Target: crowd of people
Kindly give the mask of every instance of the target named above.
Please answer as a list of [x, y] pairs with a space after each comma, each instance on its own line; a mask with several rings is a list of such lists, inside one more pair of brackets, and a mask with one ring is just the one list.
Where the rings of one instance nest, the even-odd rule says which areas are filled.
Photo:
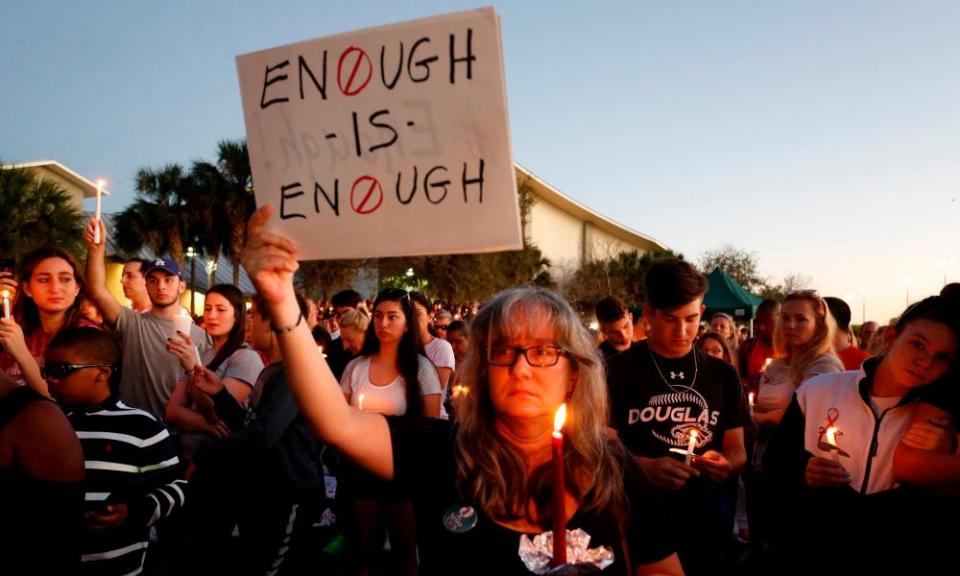
[[[0, 271], [5, 313], [0, 322], [0, 571], [6, 573], [161, 574], [549, 574], [553, 540], [541, 537], [564, 525], [570, 565], [565, 573], [660, 574], [778, 573], [825, 569], [860, 572], [903, 564], [919, 570], [949, 555], [949, 536], [937, 527], [958, 509], [958, 342], [960, 331], [960, 285], [918, 301], [885, 327], [866, 321], [855, 334], [846, 302], [805, 289], [760, 304], [749, 327], [723, 311], [704, 319], [707, 278], [684, 260], [656, 260], [644, 278], [646, 300], [632, 308], [613, 295], [596, 304], [596, 331], [555, 291], [531, 287], [509, 288], [481, 305], [443, 306], [422, 293], [388, 288], [368, 300], [349, 288], [318, 304], [296, 290], [297, 246], [263, 226], [271, 208], [265, 206], [251, 218], [243, 261], [257, 294], [245, 295], [231, 284], [210, 287], [201, 318], [193, 319], [180, 303], [186, 285], [171, 258], [126, 261], [121, 280], [125, 305], [107, 289], [103, 223], [92, 218], [85, 231], [88, 253], [84, 269], [67, 251], [43, 247], [21, 257], [17, 273]], [[558, 457], [556, 416], [562, 404], [567, 413]]]

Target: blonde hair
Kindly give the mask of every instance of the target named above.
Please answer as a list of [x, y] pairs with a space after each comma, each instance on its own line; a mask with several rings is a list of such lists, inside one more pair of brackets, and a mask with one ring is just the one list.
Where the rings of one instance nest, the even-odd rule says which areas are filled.
[[612, 511], [620, 521], [627, 515], [623, 481], [623, 461], [625, 450], [619, 442], [612, 442], [607, 435], [609, 407], [602, 361], [593, 340], [570, 305], [554, 292], [534, 287], [523, 287], [504, 291], [485, 303], [471, 325], [471, 339], [461, 374], [461, 383], [470, 390], [457, 409], [459, 422], [455, 440], [457, 456], [457, 485], [462, 497], [468, 499], [493, 518], [533, 520], [528, 503], [533, 500], [537, 512], [536, 521], [542, 526], [549, 526], [552, 470], [549, 464], [527, 471], [523, 454], [497, 432], [495, 422], [498, 418], [490, 397], [486, 351], [492, 345], [521, 335], [524, 328], [542, 323], [552, 326], [555, 343], [567, 353], [578, 379], [569, 393], [564, 460], [568, 489], [577, 499], [583, 511]]
[[353, 328], [361, 333], [366, 331], [370, 321], [369, 315], [364, 310], [356, 309], [351, 309], [342, 314], [338, 323], [341, 329], [345, 327]]
[[806, 369], [819, 357], [826, 354], [835, 355], [833, 343], [837, 329], [836, 322], [831, 314], [825, 301], [815, 292], [806, 292], [790, 294], [784, 299], [784, 305], [790, 301], [800, 300], [810, 303], [814, 313], [816, 329], [813, 336], [808, 342], [796, 347], [790, 346], [785, 340], [783, 322], [778, 320], [774, 333], [773, 343], [776, 357], [789, 359], [789, 366], [794, 386], [798, 386], [803, 382]]

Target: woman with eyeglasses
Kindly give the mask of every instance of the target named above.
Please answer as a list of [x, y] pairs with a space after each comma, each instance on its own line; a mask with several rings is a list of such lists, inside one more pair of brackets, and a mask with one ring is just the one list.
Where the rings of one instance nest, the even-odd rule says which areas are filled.
[[[223, 390], [240, 406], [244, 406], [264, 365], [260, 355], [245, 343], [245, 306], [242, 292], [233, 285], [219, 284], [210, 288], [204, 302], [203, 327], [213, 343], [212, 347], [206, 349], [200, 359], [203, 366], [215, 372], [224, 384]], [[180, 337], [168, 339], [167, 350], [176, 356], [184, 370], [186, 378], [177, 384], [166, 406], [165, 421], [179, 430], [179, 441], [183, 457], [190, 461], [198, 443], [208, 437], [224, 438], [232, 432], [215, 411], [213, 399], [192, 385], [197, 359], [193, 342], [188, 334], [179, 333]]]
[[47, 345], [56, 334], [66, 327], [83, 326], [92, 327], [96, 325], [82, 317], [79, 295], [83, 292], [83, 280], [74, 257], [66, 251], [50, 246], [35, 249], [23, 257], [19, 270], [20, 288], [11, 306], [11, 318], [3, 318], [0, 322], [0, 341], [3, 351], [0, 355], [0, 368], [14, 380], [28, 385], [46, 396], [50, 396], [47, 385], [40, 372], [40, 367]]
[[941, 544], [947, 540], [954, 547], [956, 531], [942, 525], [953, 520], [957, 506], [956, 499], [937, 499], [899, 484], [894, 460], [900, 441], [916, 441], [908, 433], [912, 418], [925, 396], [935, 391], [935, 382], [956, 386], [955, 371], [960, 345], [960, 308], [945, 298], [935, 295], [910, 306], [886, 335], [890, 347], [883, 356], [866, 360], [860, 370], [826, 374], [811, 378], [798, 389], [771, 442], [764, 463], [779, 495], [777, 539], [780, 564], [792, 566], [798, 573], [829, 570], [847, 573], [879, 573], [898, 570], [893, 566], [909, 566], [908, 573], [942, 572], [944, 564], [933, 564], [934, 555], [953, 561], [954, 550]]
[[[373, 318], [368, 327], [359, 356], [347, 365], [341, 378], [341, 387], [347, 402], [361, 411], [418, 420], [424, 417], [435, 418], [439, 415], [441, 389], [436, 370], [428, 359], [420, 354], [422, 347], [412, 298], [406, 291], [399, 289], [385, 289], [375, 299]], [[387, 528], [392, 552], [403, 574], [417, 574], [417, 558], [414, 515], [409, 492], [398, 485], [389, 484], [353, 466], [345, 466], [340, 487], [351, 505], [351, 524], [357, 573], [363, 575], [375, 573], [384, 544], [384, 528]], [[288, 365], [288, 374], [292, 376], [293, 369]]]
[[563, 463], [567, 479], [562, 505], [567, 529], [579, 528], [590, 536], [589, 548], [608, 547], [604, 555], [613, 563], [596, 567], [609, 574], [682, 574], [682, 569], [664, 528], [659, 507], [643, 475], [618, 441], [607, 434], [608, 402], [603, 370], [594, 342], [571, 307], [554, 293], [532, 287], [506, 291], [484, 305], [472, 325], [472, 341], [462, 373], [464, 383], [471, 391], [460, 405], [458, 422], [384, 417], [343, 401], [335, 380], [322, 362], [295, 307], [292, 279], [297, 267], [297, 246], [285, 236], [265, 231], [263, 225], [273, 209], [267, 205], [251, 218], [244, 265], [268, 306], [289, 371], [291, 388], [305, 417], [318, 437], [333, 445], [363, 468], [413, 490], [421, 574], [523, 574], [538, 557], [520, 557], [520, 542], [551, 529], [551, 442], [554, 416], [562, 402], [568, 406]]
[[[419, 335], [425, 354], [437, 370], [442, 390], [441, 397], [444, 402], [448, 397], [448, 386], [456, 367], [454, 352], [452, 346], [447, 340], [437, 337], [431, 331], [431, 313], [432, 307], [428, 298], [422, 292], [412, 292], [411, 297], [414, 304]], [[442, 402], [440, 412], [440, 417], [446, 420], [449, 416]]]

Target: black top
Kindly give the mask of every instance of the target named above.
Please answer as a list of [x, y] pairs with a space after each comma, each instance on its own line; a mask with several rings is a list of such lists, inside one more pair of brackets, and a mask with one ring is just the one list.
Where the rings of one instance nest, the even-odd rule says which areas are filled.
[[[708, 450], [721, 451], [725, 432], [743, 426], [749, 422], [748, 408], [736, 370], [728, 363], [709, 356], [695, 348], [684, 357], [671, 359], [652, 353], [647, 340], [608, 360], [608, 383], [611, 400], [611, 423], [632, 454], [653, 458], [667, 456], [683, 459], [683, 455], [670, 452], [671, 448], [687, 450], [690, 429], [697, 429], [698, 437], [695, 452], [701, 454]], [[727, 536], [717, 510], [723, 492], [721, 484], [701, 476], [691, 479], [681, 490], [660, 492], [684, 568], [689, 573], [696, 573], [694, 561], [700, 559], [706, 564], [720, 556], [720, 545]], [[690, 538], [691, 526], [695, 526], [698, 538]]]
[[229, 437], [219, 440], [209, 440], [202, 444], [195, 457], [198, 468], [217, 469], [221, 472], [229, 471], [259, 490], [275, 490], [277, 494], [295, 501], [306, 494], [310, 494], [322, 487], [322, 475], [315, 456], [318, 446], [299, 410], [288, 385], [283, 364], [278, 362], [264, 368], [255, 384], [244, 426], [235, 430]]
[[[459, 496], [455, 484], [456, 462], [453, 442], [454, 424], [447, 421], [388, 417], [393, 445], [395, 480], [413, 491], [422, 575], [445, 575], [463, 573], [503, 576], [529, 574], [518, 554], [521, 534], [498, 524], [478, 510], [479, 519], [475, 527], [463, 533], [455, 533], [446, 529], [443, 520], [448, 510], [472, 505]], [[636, 565], [659, 561], [673, 553], [672, 541], [666, 531], [659, 502], [642, 473], [635, 465], [626, 462], [624, 482], [631, 513], [626, 535], [632, 563]], [[604, 545], [614, 549], [615, 561], [603, 574], [625, 574], [620, 529], [608, 510], [598, 515], [587, 515], [577, 512], [568, 524], [568, 529], [582, 528], [592, 537], [590, 547]]]
[[695, 349], [682, 358], [672, 359], [655, 355], [645, 340], [609, 361], [608, 382], [611, 398], [612, 421], [628, 449], [638, 455], [653, 457], [670, 455], [669, 448], [686, 449], [689, 430], [696, 428], [699, 435], [696, 452], [700, 454], [707, 450], [721, 450], [724, 432], [746, 425], [749, 421], [749, 413], [737, 373], [731, 365]]
[[[609, 359], [621, 353], [622, 352], [610, 344], [607, 340], [604, 340], [598, 347], [605, 361], [609, 361]], [[636, 346], [637, 342], [631, 342], [630, 347], [625, 352], [629, 351], [631, 349]]]
[[955, 369], [949, 372], [934, 383], [926, 387], [919, 397], [921, 401], [926, 402], [939, 408], [950, 414], [955, 424], [960, 420], [960, 370]]
[[[23, 574], [71, 574], [78, 572], [80, 558], [79, 537], [83, 524], [83, 488], [80, 482], [50, 482], [26, 476], [19, 471], [15, 459], [13, 469], [0, 469], [0, 567], [0, 573], [12, 576]], [[29, 387], [21, 386], [0, 397], [0, 431], [29, 404], [50, 400]]]

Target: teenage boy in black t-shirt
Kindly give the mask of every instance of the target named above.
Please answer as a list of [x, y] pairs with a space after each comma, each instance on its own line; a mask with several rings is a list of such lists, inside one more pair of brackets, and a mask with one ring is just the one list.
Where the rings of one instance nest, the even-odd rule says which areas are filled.
[[[689, 575], [716, 573], [723, 569], [721, 550], [727, 536], [719, 511], [722, 482], [742, 468], [746, 460], [742, 428], [748, 421], [748, 413], [737, 373], [729, 363], [708, 356], [695, 348], [694, 343], [704, 307], [702, 303], [707, 287], [706, 278], [688, 263], [680, 260], [663, 260], [653, 264], [645, 277], [647, 299], [643, 313], [652, 327], [650, 338], [609, 360], [608, 383], [610, 389], [612, 422], [620, 437], [660, 492], [684, 570]], [[694, 455], [687, 465], [684, 455], [670, 450], [686, 451], [692, 431], [696, 431]]]
[[630, 349], [633, 344], [634, 329], [633, 318], [626, 306], [618, 297], [611, 295], [599, 301], [595, 307], [595, 313], [603, 340], [599, 346], [600, 351], [605, 359]]

